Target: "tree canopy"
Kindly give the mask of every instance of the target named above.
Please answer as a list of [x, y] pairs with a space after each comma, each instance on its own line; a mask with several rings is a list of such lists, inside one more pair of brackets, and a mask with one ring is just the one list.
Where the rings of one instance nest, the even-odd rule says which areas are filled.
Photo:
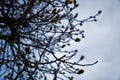
[[84, 38], [84, 30], [80, 30], [80, 26], [82, 26], [84, 22], [90, 22], [97, 21], [96, 17], [102, 12], [98, 10], [98, 13], [85, 19], [81, 20], [77, 19], [78, 13], [74, 14], [73, 15], [73, 10], [77, 8], [79, 5], [76, 0], [0, 0], [0, 79], [3, 80], [3, 79], [14, 80], [62, 80], [65, 78], [69, 80], [73, 80], [73, 77], [69, 76], [68, 73], [75, 74], [81, 74], [85, 71], [84, 70], [79, 68], [81, 66], [88, 66], [97, 63], [97, 61], [91, 64], [83, 64], [79, 63], [86, 57], [80, 54], [80, 58], [76, 62], [72, 62], [72, 58], [75, 56], [78, 51], [79, 50], [73, 50], [69, 51], [64, 49], [66, 47], [71, 45], [70, 41], [80, 42], [81, 38]]

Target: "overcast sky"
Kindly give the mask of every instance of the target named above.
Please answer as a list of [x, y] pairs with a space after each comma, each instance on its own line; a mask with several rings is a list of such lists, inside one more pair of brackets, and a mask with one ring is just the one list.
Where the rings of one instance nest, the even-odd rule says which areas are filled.
[[80, 4], [78, 9], [74, 12], [79, 12], [79, 17], [80, 19], [91, 16], [92, 15], [96, 14], [98, 10], [102, 10], [104, 12], [99, 16], [98, 17], [98, 22], [87, 23], [83, 24], [82, 30], [83, 29], [85, 30], [85, 34], [86, 38], [84, 40], [83, 38], [81, 42], [78, 46], [78, 42], [77, 44], [73, 44], [74, 48], [77, 48], [79, 51], [78, 55], [80, 55], [82, 54], [86, 56], [85, 61], [84, 59], [83, 63], [91, 63], [97, 60], [100, 62], [90, 67], [83, 67], [84, 70], [85, 68], [85, 73], [81, 75], [75, 77], [75, 80], [120, 80], [120, 0], [78, 0], [79, 4]]

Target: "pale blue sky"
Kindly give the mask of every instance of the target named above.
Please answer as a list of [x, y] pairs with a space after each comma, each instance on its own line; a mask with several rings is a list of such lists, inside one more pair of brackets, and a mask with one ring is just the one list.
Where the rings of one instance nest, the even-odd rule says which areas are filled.
[[120, 80], [120, 35], [119, 37], [120, 33], [120, 1], [118, 0], [79, 0], [79, 8], [74, 12], [79, 12], [79, 18], [81, 19], [87, 17], [91, 16], [89, 15], [94, 15], [98, 10], [102, 10], [104, 12], [99, 16], [98, 17], [98, 22], [86, 23], [85, 23], [83, 27], [80, 27], [85, 30], [86, 39], [82, 39], [81, 43], [78, 46], [78, 42], [77, 44], [73, 44], [74, 48], [77, 48], [79, 51], [78, 55], [84, 54], [86, 57], [86, 59], [82, 62], [85, 63], [90, 63], [96, 61], [94, 60], [98, 60], [100, 62], [95, 65], [90, 67], [83, 67], [84, 70], [85, 68], [85, 73], [79, 76], [77, 76], [76, 75], [75, 80]]
[[83, 68], [85, 71], [85, 73], [81, 75], [76, 75], [74, 80], [120, 80], [120, 0], [77, 0], [80, 5], [79, 4], [79, 8], [74, 11], [79, 13], [79, 19], [83, 19], [88, 17], [97, 13], [98, 10], [102, 10], [103, 11], [101, 15], [97, 17], [98, 21], [99, 22], [86, 23], [80, 28], [84, 30], [85, 30], [85, 34], [86, 38], [82, 40], [78, 45], [78, 43], [74, 43], [71, 48], [74, 49], [78, 49], [79, 51], [78, 56], [82, 55], [82, 54], [86, 56], [85, 60], [81, 63], [91, 63], [97, 60], [100, 62], [90, 67], [80, 67]]

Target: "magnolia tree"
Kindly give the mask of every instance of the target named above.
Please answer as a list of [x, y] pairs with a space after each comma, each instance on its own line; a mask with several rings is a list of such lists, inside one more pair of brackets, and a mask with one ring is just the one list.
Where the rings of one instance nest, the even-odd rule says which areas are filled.
[[75, 56], [78, 51], [76, 50], [69, 51], [64, 49], [66, 47], [71, 45], [70, 41], [80, 42], [81, 38], [84, 38], [83, 30], [80, 30], [80, 25], [81, 27], [84, 22], [92, 22], [97, 20], [96, 17], [97, 16], [102, 12], [98, 10], [98, 13], [85, 19], [81, 20], [77, 20], [78, 13], [74, 14], [72, 13], [74, 9], [76, 9], [79, 5], [76, 0], [0, 0], [0, 80], [62, 80], [64, 79], [73, 80], [73, 77], [69, 76], [68, 77], [68, 73], [75, 74], [81, 74], [85, 71], [84, 70], [79, 68], [81, 66], [89, 66], [94, 64], [98, 62], [96, 62], [89, 64], [83, 64], [79, 63], [84, 59], [84, 56], [80, 55], [80, 57], [77, 62], [72, 62], [72, 58]]

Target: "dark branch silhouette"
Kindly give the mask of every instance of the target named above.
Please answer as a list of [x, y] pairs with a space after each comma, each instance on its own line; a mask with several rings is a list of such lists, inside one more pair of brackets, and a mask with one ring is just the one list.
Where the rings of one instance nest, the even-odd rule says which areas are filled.
[[[84, 22], [90, 22], [97, 21], [96, 17], [102, 12], [98, 10], [98, 13], [85, 19], [81, 20], [77, 19], [78, 13], [74, 14], [71, 12], [75, 9], [79, 6], [79, 5], [76, 0], [0, 0], [0, 80], [53, 80], [62, 80], [66, 78], [69, 80], [73, 80], [73, 78], [66, 74], [69, 74], [67, 73], [76, 74], [81, 74], [85, 71], [79, 67], [83, 66], [89, 66], [93, 65], [97, 63], [97, 61], [93, 63], [89, 64], [83, 64], [79, 63], [85, 58], [82, 54], [78, 60], [79, 61], [73, 62], [71, 61], [78, 51], [76, 50], [70, 50], [72, 51], [65, 50], [65, 46], [66, 47], [71, 45], [70, 41], [80, 42], [81, 38], [84, 38], [84, 30], [80, 30], [80, 26], [82, 26]], [[51, 79], [48, 78], [50, 77]]]

